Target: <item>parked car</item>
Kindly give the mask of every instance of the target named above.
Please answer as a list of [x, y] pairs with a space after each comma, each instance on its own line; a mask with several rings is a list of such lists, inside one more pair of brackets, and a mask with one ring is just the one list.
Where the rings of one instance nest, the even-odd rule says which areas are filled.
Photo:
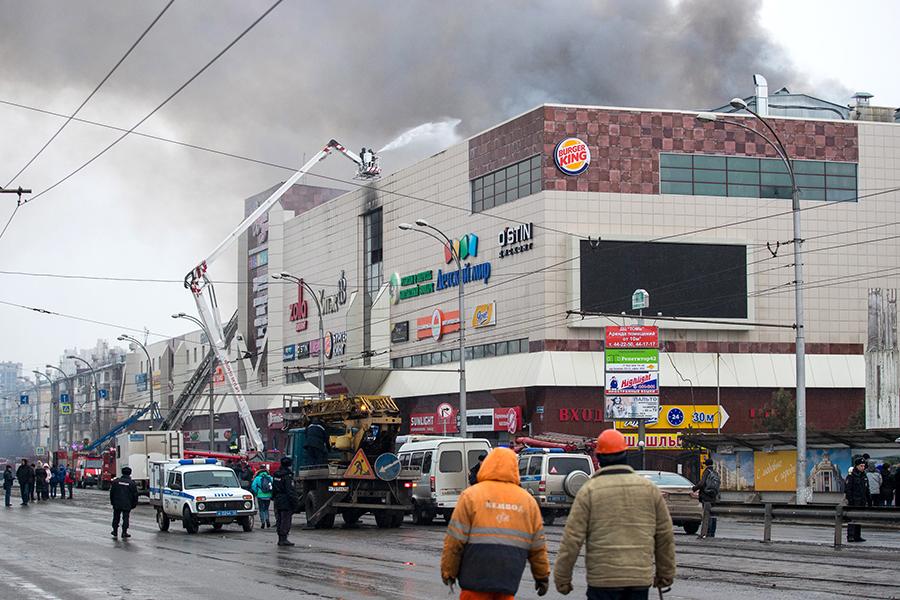
[[696, 493], [692, 491], [693, 483], [681, 475], [672, 472], [660, 471], [637, 471], [638, 474], [644, 476], [656, 485], [662, 493], [675, 526], [681, 526], [687, 534], [696, 534], [700, 527], [703, 513], [703, 509]]
[[402, 469], [421, 469], [421, 476], [412, 489], [413, 503], [412, 519], [415, 524], [428, 524], [439, 514], [448, 523], [459, 496], [468, 485], [469, 470], [478, 462], [478, 457], [489, 452], [491, 448], [489, 441], [485, 439], [424, 436], [408, 436], [398, 452]]
[[521, 486], [534, 496], [539, 505], [545, 524], [552, 525], [557, 517], [567, 515], [578, 492], [594, 472], [593, 462], [589, 456], [583, 454], [565, 453], [562, 449], [550, 448], [528, 448], [519, 453], [519, 473]]

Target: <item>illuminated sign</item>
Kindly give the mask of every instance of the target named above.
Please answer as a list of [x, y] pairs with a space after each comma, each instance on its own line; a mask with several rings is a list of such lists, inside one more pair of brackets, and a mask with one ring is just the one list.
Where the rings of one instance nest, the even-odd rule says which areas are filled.
[[409, 321], [401, 321], [403, 322], [394, 323], [391, 332], [391, 343], [400, 343], [409, 341]]
[[477, 329], [496, 325], [496, 304], [492, 301], [491, 303], [479, 305], [474, 308], [470, 322], [469, 321], [471, 327]]
[[478, 250], [478, 238], [475, 234], [469, 233], [456, 240], [452, 240], [452, 248], [448, 245], [444, 245], [444, 256], [445, 264], [449, 264], [454, 261], [454, 256], [458, 256], [461, 261], [471, 256], [477, 256]]
[[[646, 429], [704, 429], [709, 430], [723, 428], [730, 417], [724, 406], [710, 405], [661, 405], [657, 415], [646, 421]], [[638, 421], [627, 419], [615, 422], [615, 427], [621, 430], [638, 429]]]
[[329, 359], [344, 355], [346, 351], [347, 333], [346, 331], [337, 333], [326, 332], [324, 338], [324, 351], [325, 357]]
[[333, 314], [339, 311], [341, 306], [347, 304], [347, 280], [345, 275], [345, 271], [342, 270], [337, 286], [338, 290], [335, 294], [325, 297], [325, 289], [319, 290], [319, 303], [323, 315]]
[[631, 373], [614, 373], [606, 372], [606, 395], [657, 395], [659, 392], [659, 380], [657, 372]]
[[[647, 433], [645, 436], [645, 450], [679, 450], [683, 448], [682, 438], [680, 433]], [[638, 434], [625, 433], [624, 437], [629, 448], [635, 449], [639, 448], [638, 443]]]
[[283, 347], [283, 362], [288, 362], [296, 360], [296, 345], [293, 344]]
[[[401, 277], [397, 275], [399, 282], [397, 285], [397, 301], [429, 294], [434, 292], [433, 274], [432, 270], [429, 270]], [[393, 285], [393, 275], [391, 285]], [[393, 300], [393, 290], [392, 293], [392, 302]]]
[[499, 258], [522, 253], [533, 249], [533, 222], [516, 226], [510, 226], [503, 229], [498, 236], [498, 244], [500, 248]]
[[444, 312], [439, 309], [435, 309], [431, 315], [418, 318], [416, 324], [416, 339], [421, 340], [430, 338], [435, 341], [439, 341], [444, 334], [455, 332], [460, 329], [459, 311], [454, 311]]
[[609, 349], [605, 350], [605, 370], [608, 372], [634, 372], [655, 371], [659, 371], [659, 350], [654, 348], [650, 349]]
[[654, 326], [606, 326], [605, 348], [659, 348], [659, 339], [658, 328]]
[[585, 171], [589, 166], [591, 159], [590, 151], [586, 143], [577, 138], [566, 138], [557, 144], [554, 151], [554, 161], [559, 170], [565, 174], [570, 175], [577, 175]]
[[296, 322], [295, 329], [298, 332], [306, 330], [308, 326], [308, 303], [304, 298], [304, 286], [302, 285], [303, 279], [298, 287], [298, 298], [297, 302], [290, 304], [290, 315], [289, 320], [292, 322]]
[[298, 344], [297, 345], [297, 358], [300, 359], [309, 358], [310, 354], [310, 342], [303, 342]]

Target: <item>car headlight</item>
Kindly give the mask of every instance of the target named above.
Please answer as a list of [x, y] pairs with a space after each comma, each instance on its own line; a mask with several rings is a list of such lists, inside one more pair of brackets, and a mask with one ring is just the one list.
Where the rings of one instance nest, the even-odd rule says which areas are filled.
[[198, 511], [205, 511], [205, 507], [206, 508], [204, 503], [198, 503], [197, 506]]
[[245, 502], [244, 503], [244, 508], [247, 509], [251, 509], [253, 505], [252, 506], [252, 502], [248, 501], [247, 501]]

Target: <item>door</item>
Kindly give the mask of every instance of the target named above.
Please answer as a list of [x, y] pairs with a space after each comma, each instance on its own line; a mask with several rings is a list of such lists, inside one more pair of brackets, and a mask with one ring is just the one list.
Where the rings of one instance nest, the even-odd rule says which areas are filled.
[[433, 466], [435, 479], [435, 490], [439, 507], [450, 507], [455, 506], [458, 497], [468, 484], [468, 472], [465, 467], [466, 447], [465, 442], [447, 442], [439, 445], [436, 454], [436, 462]]

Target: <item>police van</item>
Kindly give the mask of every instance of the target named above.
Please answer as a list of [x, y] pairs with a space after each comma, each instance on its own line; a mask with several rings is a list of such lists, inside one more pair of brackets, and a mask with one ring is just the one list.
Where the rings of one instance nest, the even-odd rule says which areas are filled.
[[189, 534], [197, 533], [201, 525], [211, 525], [217, 531], [227, 524], [239, 523], [245, 532], [252, 531], [257, 508], [254, 496], [242, 488], [233, 469], [222, 466], [215, 458], [202, 459], [182, 459], [152, 462], [150, 466], [150, 502], [155, 507], [158, 527], [162, 531], [168, 531], [171, 520], [181, 520], [184, 528]]

